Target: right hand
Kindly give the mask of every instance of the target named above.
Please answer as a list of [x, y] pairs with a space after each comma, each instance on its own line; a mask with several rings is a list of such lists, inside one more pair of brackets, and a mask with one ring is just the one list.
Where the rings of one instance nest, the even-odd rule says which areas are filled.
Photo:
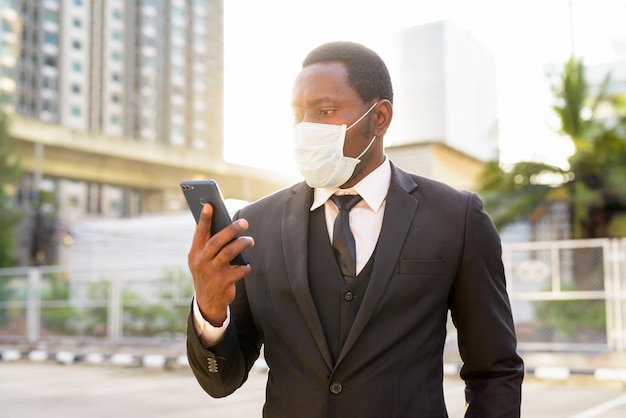
[[188, 258], [188, 265], [193, 277], [196, 301], [204, 318], [213, 326], [218, 327], [222, 326], [227, 317], [227, 307], [234, 300], [236, 292], [234, 284], [252, 271], [251, 265], [231, 265], [230, 261], [238, 254], [254, 245], [253, 237], [245, 236], [235, 237], [248, 229], [248, 222], [244, 219], [239, 219], [212, 236], [210, 232], [213, 209], [210, 204], [205, 204], [196, 228]]

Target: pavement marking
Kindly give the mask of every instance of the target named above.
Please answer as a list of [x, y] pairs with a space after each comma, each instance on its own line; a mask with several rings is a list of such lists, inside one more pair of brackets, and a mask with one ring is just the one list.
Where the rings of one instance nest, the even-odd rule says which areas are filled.
[[606, 412], [626, 404], [626, 395], [622, 395], [622, 396], [598, 405], [594, 407], [580, 413], [570, 418], [590, 418], [597, 417]]

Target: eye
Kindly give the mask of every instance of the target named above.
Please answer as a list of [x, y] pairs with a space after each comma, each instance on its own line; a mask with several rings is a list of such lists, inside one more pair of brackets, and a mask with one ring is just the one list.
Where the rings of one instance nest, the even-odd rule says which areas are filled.
[[324, 109], [320, 109], [319, 112], [320, 117], [327, 117], [332, 115], [337, 110], [334, 108], [322, 108]]

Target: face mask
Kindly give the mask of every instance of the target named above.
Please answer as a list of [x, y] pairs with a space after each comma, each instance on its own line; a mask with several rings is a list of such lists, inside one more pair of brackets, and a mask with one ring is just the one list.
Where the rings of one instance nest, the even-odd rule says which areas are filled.
[[360, 162], [360, 158], [368, 151], [376, 138], [375, 135], [364, 151], [355, 158], [343, 156], [343, 151], [346, 132], [364, 118], [374, 107], [379, 102], [376, 102], [355, 122], [347, 128], [345, 124], [341, 125], [302, 122], [296, 125], [293, 132], [295, 143], [294, 155], [297, 167], [309, 186], [315, 188], [331, 188], [340, 186], [350, 179], [356, 166]]

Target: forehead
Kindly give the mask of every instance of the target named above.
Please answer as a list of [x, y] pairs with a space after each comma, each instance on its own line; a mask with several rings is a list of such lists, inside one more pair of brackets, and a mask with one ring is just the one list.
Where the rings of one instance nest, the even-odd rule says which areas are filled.
[[359, 96], [355, 89], [349, 84], [347, 76], [347, 70], [344, 64], [340, 62], [326, 62], [322, 63], [318, 63], [307, 66], [299, 73], [294, 83], [293, 94], [292, 98], [294, 105], [303, 105], [321, 101], [334, 101], [338, 102], [360, 100]]

